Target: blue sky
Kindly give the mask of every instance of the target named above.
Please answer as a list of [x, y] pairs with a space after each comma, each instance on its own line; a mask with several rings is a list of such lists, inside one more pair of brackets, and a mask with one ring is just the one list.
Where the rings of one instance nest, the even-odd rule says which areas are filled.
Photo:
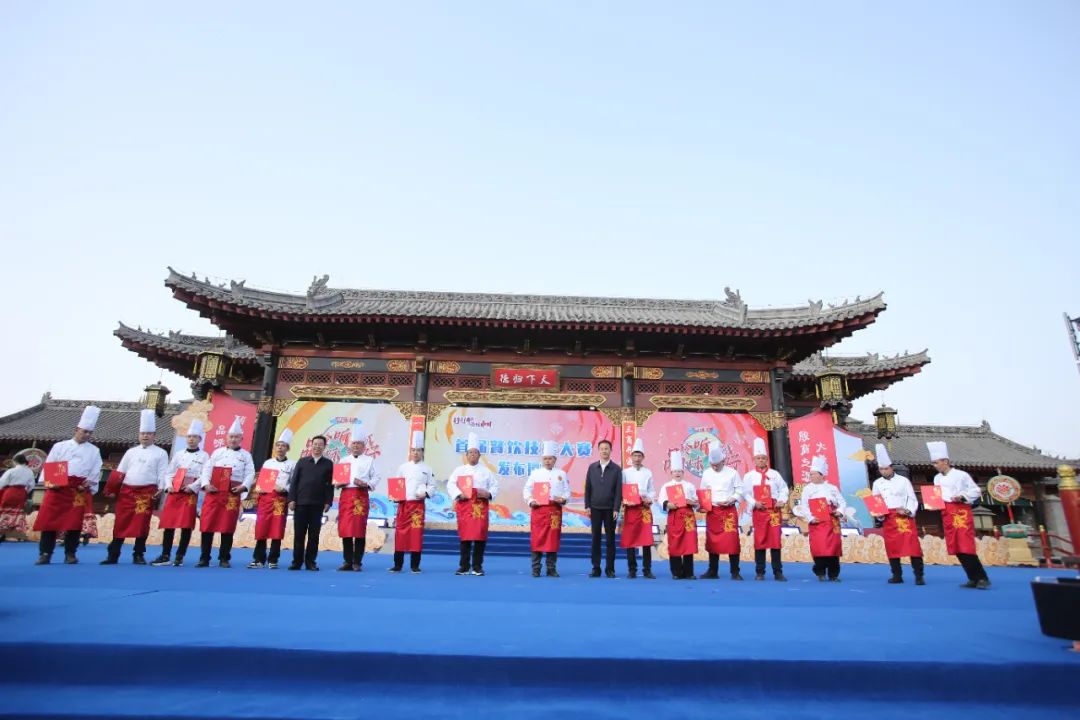
[[[884, 293], [890, 306], [875, 325], [844, 342], [835, 353], [930, 351], [934, 361], [919, 376], [855, 405], [864, 420], [882, 399], [900, 410], [902, 422], [979, 424], [1054, 453], [1080, 457], [1076, 415], [1080, 378], [1068, 347], [1061, 312], [1080, 314], [1076, 277], [1080, 223], [1080, 5], [1071, 2], [829, 3], [324, 3], [304, 8], [284, 3], [9, 3], [0, 6], [0, 215], [9, 341], [0, 360], [0, 414], [33, 404], [46, 389], [61, 397], [133, 399], [159, 372], [110, 337], [117, 321], [210, 334], [214, 328], [172, 299], [162, 284], [167, 265], [264, 287], [302, 292], [316, 274], [329, 273], [335, 286], [711, 298], [737, 287], [751, 307]], [[188, 396], [182, 379], [165, 376], [177, 396]]]

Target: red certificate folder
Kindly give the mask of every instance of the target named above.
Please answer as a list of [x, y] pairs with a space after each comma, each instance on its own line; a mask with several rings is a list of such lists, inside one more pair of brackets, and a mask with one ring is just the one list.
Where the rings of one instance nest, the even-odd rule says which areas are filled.
[[178, 468], [174, 474], [172, 481], [172, 489], [175, 493], [181, 491], [185, 483], [186, 477], [186, 468]]
[[883, 498], [878, 495], [868, 495], [863, 497], [863, 499], [871, 515], [880, 516], [888, 515], [888, 508]]
[[707, 489], [697, 489], [697, 494], [700, 504], [700, 509], [705, 512], [709, 512], [713, 507], [711, 496], [711, 490]]
[[752, 486], [755, 502], [763, 504], [767, 508], [771, 508], [775, 505], [771, 495], [771, 486], [767, 484], [756, 484]]
[[641, 498], [638, 485], [633, 483], [630, 483], [622, 485], [622, 500], [628, 505], [641, 505]]
[[541, 505], [546, 505], [550, 504], [550, 482], [540, 482], [534, 484], [532, 493], [534, 501]]
[[686, 507], [686, 499], [684, 490], [682, 484], [679, 484], [668, 487], [667, 491], [668, 503], [678, 508]]
[[351, 480], [352, 470], [352, 465], [349, 463], [339, 463], [334, 465], [333, 470], [332, 482], [334, 486], [344, 486], [349, 484]]
[[945, 506], [945, 502], [942, 494], [942, 490], [940, 486], [932, 485], [925, 485], [920, 487], [923, 503], [926, 510], [943, 510]]
[[46, 487], [67, 487], [69, 483], [68, 468], [67, 460], [57, 462], [48, 462], [43, 465], [43, 473], [44, 483]]
[[125, 475], [117, 470], [112, 470], [107, 479], [104, 494], [108, 496], [115, 496], [119, 494]]
[[820, 521], [827, 521], [832, 514], [832, 509], [829, 500], [825, 498], [814, 498], [809, 501], [809, 506], [812, 516]]
[[270, 469], [265, 467], [260, 470], [257, 481], [257, 489], [262, 493], [270, 493], [275, 492], [277, 482], [279, 474], [279, 470]]
[[213, 467], [211, 475], [210, 484], [216, 488], [219, 492], [227, 492], [230, 490], [232, 475], [232, 467]]
[[474, 495], [473, 486], [473, 475], [465, 475], [463, 476], [459, 476], [457, 482], [460, 493], [465, 499], [472, 499]]
[[388, 479], [388, 495], [390, 500], [396, 502], [402, 502], [406, 500], [406, 479], [403, 477], [392, 477]]

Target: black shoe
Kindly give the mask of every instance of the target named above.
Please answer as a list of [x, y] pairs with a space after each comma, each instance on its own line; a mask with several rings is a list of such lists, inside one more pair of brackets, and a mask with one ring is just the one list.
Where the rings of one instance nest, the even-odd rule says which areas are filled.
[[970, 589], [974, 589], [977, 585], [977, 581], [972, 580], [967, 582], [960, 585], [961, 588]]
[[344, 572], [348, 571], [349, 572], [353, 571], [353, 565], [350, 563], [344, 563], [337, 568], [337, 572]]
[[417, 567], [418, 568], [410, 568], [410, 573], [413, 574], [421, 574], [421, 568]]
[[636, 569], [632, 569], [628, 571], [628, 579], [636, 579], [637, 577], [637, 573]]
[[144, 555], [134, 555], [132, 560], [133, 564], [138, 565], [146, 565], [147, 563], [145, 559]]
[[392, 568], [388, 568], [388, 572], [394, 573], [398, 573], [402, 572], [403, 568], [402, 567], [394, 566], [390, 567]]
[[605, 576], [608, 578], [616, 578], [616, 572], [612, 569], [610, 569], [605, 571]]
[[65, 555], [64, 563], [69, 565], [78, 564], [79, 561], [75, 555]]
[[701, 576], [701, 579], [719, 579], [718, 573], [710, 570], [705, 573]]
[[278, 569], [278, 563], [276, 562], [269, 562], [267, 566], [268, 568], [269, 569], [274, 570]]
[[786, 582], [788, 581], [786, 577], [782, 572], [774, 573], [774, 581], [782, 582]]
[[590, 578], [596, 578], [601, 576], [601, 571], [597, 568], [593, 568], [589, 575]]
[[483, 569], [478, 567], [479, 568], [475, 568], [471, 571], [471, 575], [476, 576], [484, 576], [485, 574], [484, 570]]
[[538, 578], [542, 575], [539, 569], [533, 569], [531, 573], [533, 578]]
[[643, 578], [648, 579], [656, 579], [655, 575], [650, 571], [646, 570], [643, 574]]
[[184, 556], [181, 555], [176, 557], [172, 564], [175, 567], [179, 567], [183, 566], [184, 562]]
[[731, 579], [734, 581], [742, 581], [743, 579], [744, 578], [740, 575], [742, 574], [736, 572], [731, 574]]
[[830, 579], [829, 577], [829, 582], [839, 583], [842, 580], [838, 577], [831, 577]]
[[200, 558], [200, 560], [196, 563], [195, 568], [202, 568], [209, 567], [210, 564], [209, 559], [204, 559]]
[[305, 570], [308, 571], [314, 571], [316, 572], [320, 570], [316, 563], [311, 563], [309, 564], [305, 564]]
[[764, 581], [765, 579], [765, 574], [763, 573], [756, 573], [755, 576], [755, 580], [758, 581]]
[[826, 579], [825, 575], [818, 575], [816, 576], [819, 582], [824, 582], [827, 580]]
[[297, 571], [301, 570], [302, 566], [300, 563], [296, 563], [294, 562], [289, 565], [287, 569], [289, 571]]
[[352, 567], [352, 571], [357, 572], [362, 572], [362, 564], [353, 563]]
[[975, 585], [976, 589], [984, 590], [989, 588], [991, 584], [988, 579], [984, 578], [977, 581]]
[[229, 560], [219, 560], [219, 567], [222, 568], [230, 568], [231, 564]]
[[118, 558], [108, 557], [100, 562], [99, 565], [114, 565], [118, 564]]
[[698, 577], [695, 575], [690, 575], [688, 576], [687, 576], [683, 579], [692, 580], [698, 580]]
[[46, 554], [39, 554], [38, 558], [34, 564], [37, 565], [43, 565], [51, 563], [51, 556]]
[[904, 581], [902, 577], [898, 575], [894, 575], [888, 579], [888, 584], [902, 584]]
[[151, 566], [164, 566], [170, 564], [170, 557], [165, 554], [161, 555], [150, 563]]
[[466, 567], [460, 567], [455, 573], [455, 575], [460, 576], [465, 576], [471, 574], [470, 568]]
[[926, 583], [923, 576], [917, 576], [915, 579], [915, 584], [918, 585], [926, 585]]
[[554, 568], [549, 568], [546, 572], [546, 577], [552, 577], [556, 578], [560, 577], [558, 571]]
[[262, 563], [257, 561], [253, 561], [247, 565], [247, 569], [262, 569], [266, 566]]

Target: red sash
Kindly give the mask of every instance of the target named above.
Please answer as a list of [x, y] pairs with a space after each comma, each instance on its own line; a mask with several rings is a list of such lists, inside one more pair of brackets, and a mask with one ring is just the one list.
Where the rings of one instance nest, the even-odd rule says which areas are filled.
[[738, 518], [738, 511], [736, 506], [726, 507], [715, 505], [706, 515], [706, 549], [709, 554], [737, 554], [741, 551]]
[[811, 555], [815, 557], [842, 557], [842, 537], [840, 529], [840, 520], [834, 516], [825, 521], [809, 524], [809, 540]]
[[207, 493], [203, 503], [200, 521], [200, 531], [207, 533], [217, 533], [230, 534], [234, 533], [241, 510], [241, 502], [240, 495], [229, 492], [219, 491], [215, 493]]
[[942, 515], [947, 551], [951, 554], [976, 554], [973, 514], [970, 506], [963, 503], [946, 502]]
[[150, 525], [153, 509], [153, 496], [158, 490], [157, 486], [140, 486], [122, 485], [119, 491], [115, 512], [115, 520], [113, 534], [113, 538], [134, 538], [143, 537], [149, 534]]
[[620, 537], [620, 548], [652, 547], [653, 543], [653, 533], [652, 529], [653, 519], [651, 507], [638, 505], [625, 507]]
[[530, 532], [531, 548], [532, 552], [558, 552], [560, 546], [562, 522], [562, 509], [560, 505], [548, 504], [531, 509], [531, 527]]
[[285, 533], [287, 514], [288, 497], [287, 493], [270, 492], [260, 494], [258, 499], [255, 532], [255, 540], [282, 540]]
[[159, 517], [159, 529], [194, 529], [196, 521], [197, 494], [184, 492], [172, 492], [167, 495], [164, 507]]
[[20, 486], [10, 486], [0, 491], [0, 507], [5, 508], [13, 508], [24, 509], [27, 496], [27, 488]]
[[76, 490], [85, 480], [85, 478], [72, 477], [68, 486], [47, 490], [36, 517], [33, 529], [38, 532], [47, 531], [61, 532], [82, 530], [84, 514], [92, 511], [92, 497], [89, 491]]
[[488, 536], [489, 522], [488, 500], [474, 499], [459, 500], [455, 502], [455, 511], [458, 523], [458, 533], [460, 541], [486, 541]]
[[882, 526], [887, 558], [922, 557], [922, 551], [914, 517], [902, 516], [894, 512], [890, 512], [884, 519]]
[[781, 549], [782, 545], [781, 538], [781, 528], [782, 516], [779, 508], [774, 508], [770, 510], [753, 510], [752, 514], [754, 541], [755, 550], [768, 549]]
[[669, 557], [692, 555], [697, 552], [697, 532], [695, 515], [691, 507], [676, 508], [668, 514], [666, 531], [667, 535]]
[[425, 500], [409, 500], [398, 503], [395, 527], [395, 552], [422, 552], [425, 515]]
[[340, 538], [365, 538], [370, 505], [369, 491], [352, 486], [343, 488], [339, 498], [338, 515], [338, 530]]

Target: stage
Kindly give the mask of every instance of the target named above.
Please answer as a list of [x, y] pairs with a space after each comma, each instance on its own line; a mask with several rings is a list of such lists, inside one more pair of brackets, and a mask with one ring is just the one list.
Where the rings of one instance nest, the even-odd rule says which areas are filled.
[[35, 544], [0, 543], [1, 717], [243, 717], [247, 718], [476, 717], [497, 714], [521, 718], [579, 715], [602, 718], [735, 716], [770, 719], [835, 716], [912, 717], [924, 712], [961, 712], [991, 717], [1075, 717], [1080, 655], [1065, 651], [1069, 643], [1040, 635], [1028, 581], [1054, 572], [992, 567], [990, 591], [962, 590], [960, 568], [929, 566], [925, 588], [912, 584], [886, 585], [887, 565], [844, 565], [841, 584], [818, 583], [806, 564], [787, 564], [787, 584], [753, 581], [753, 565], [742, 567], [746, 581], [672, 581], [664, 561], [654, 567], [659, 580], [627, 579], [621, 556], [618, 579], [587, 578], [588, 561], [567, 558], [558, 579], [530, 577], [528, 558], [489, 557], [486, 577], [454, 577], [455, 557], [425, 556], [422, 574], [388, 574], [389, 556], [368, 554], [362, 573], [337, 573], [338, 553], [320, 553], [322, 572], [290, 572], [282, 570], [246, 570], [251, 550], [235, 550], [232, 569], [182, 567], [132, 566], [128, 543], [119, 566], [100, 567], [104, 546], [81, 547], [78, 566], [64, 566], [59, 550], [50, 566], [34, 567]]

